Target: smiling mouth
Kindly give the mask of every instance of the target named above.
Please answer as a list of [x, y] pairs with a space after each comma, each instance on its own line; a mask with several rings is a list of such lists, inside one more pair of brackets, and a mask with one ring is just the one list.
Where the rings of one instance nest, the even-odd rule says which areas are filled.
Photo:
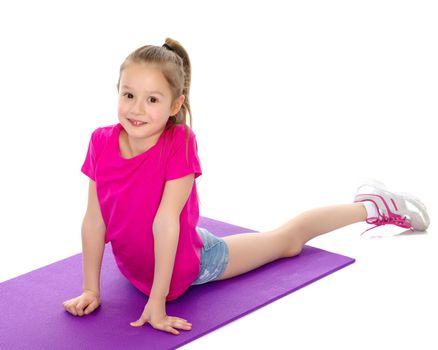
[[143, 122], [128, 118], [127, 118], [131, 124], [135, 126], [139, 126], [147, 124], [146, 122]]

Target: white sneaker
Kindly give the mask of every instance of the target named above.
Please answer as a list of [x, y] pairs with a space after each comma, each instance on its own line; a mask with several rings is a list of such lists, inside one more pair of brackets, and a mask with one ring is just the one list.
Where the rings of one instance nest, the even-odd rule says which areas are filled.
[[425, 205], [417, 198], [408, 193], [395, 193], [388, 191], [383, 183], [375, 180], [368, 180], [359, 187], [353, 202], [369, 201], [375, 204], [378, 212], [378, 217], [367, 218], [366, 222], [375, 225], [374, 227], [387, 224], [391, 224], [417, 231], [424, 231], [428, 228], [430, 221]]

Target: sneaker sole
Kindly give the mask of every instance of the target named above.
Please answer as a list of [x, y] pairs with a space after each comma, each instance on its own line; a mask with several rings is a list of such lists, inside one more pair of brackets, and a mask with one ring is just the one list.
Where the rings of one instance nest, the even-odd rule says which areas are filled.
[[430, 223], [430, 219], [425, 205], [416, 197], [409, 193], [403, 192], [401, 193], [400, 193], [404, 198], [414, 206], [415, 206], [421, 209], [420, 210], [424, 223], [423, 227], [416, 228], [414, 229], [421, 231], [425, 231], [428, 227]]

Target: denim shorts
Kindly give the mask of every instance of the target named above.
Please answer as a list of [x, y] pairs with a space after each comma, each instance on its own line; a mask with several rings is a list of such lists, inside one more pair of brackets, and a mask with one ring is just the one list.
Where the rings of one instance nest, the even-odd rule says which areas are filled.
[[203, 246], [200, 251], [201, 255], [200, 264], [200, 272], [196, 280], [191, 284], [194, 285], [202, 284], [213, 281], [222, 276], [228, 263], [229, 253], [228, 247], [225, 241], [220, 237], [216, 236], [204, 228], [196, 227], [196, 229], [203, 242]]

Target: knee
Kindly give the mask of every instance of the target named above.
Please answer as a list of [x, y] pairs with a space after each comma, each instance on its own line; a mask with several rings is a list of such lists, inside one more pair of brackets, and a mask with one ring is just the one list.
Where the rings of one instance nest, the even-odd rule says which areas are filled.
[[285, 257], [292, 257], [300, 254], [303, 248], [303, 244], [302, 243], [298, 241], [293, 241], [295, 242], [290, 242], [285, 253]]

